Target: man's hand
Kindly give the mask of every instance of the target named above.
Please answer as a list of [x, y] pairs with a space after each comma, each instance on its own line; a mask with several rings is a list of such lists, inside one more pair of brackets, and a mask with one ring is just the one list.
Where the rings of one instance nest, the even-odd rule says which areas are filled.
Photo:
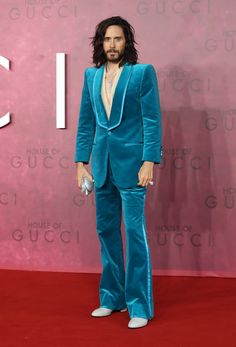
[[153, 176], [153, 169], [154, 163], [149, 161], [144, 161], [144, 162], [140, 169], [138, 174], [139, 180], [138, 185], [145, 186], [147, 186], [148, 185], [151, 180], [152, 182]]
[[80, 162], [78, 162], [77, 165], [77, 172], [76, 177], [78, 184], [78, 186], [81, 190], [82, 188], [82, 177], [85, 176], [89, 178], [91, 181], [93, 178], [89, 172], [87, 170], [84, 165], [84, 163]]

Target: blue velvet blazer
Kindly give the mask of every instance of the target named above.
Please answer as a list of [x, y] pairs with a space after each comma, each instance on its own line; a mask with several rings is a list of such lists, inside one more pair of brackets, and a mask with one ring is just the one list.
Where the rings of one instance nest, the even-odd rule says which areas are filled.
[[109, 120], [108, 119], [102, 99], [101, 93], [102, 81], [104, 70], [104, 64], [98, 68], [94, 67], [86, 68], [84, 75], [84, 82], [80, 107], [75, 148], [75, 157], [74, 162], [83, 162], [88, 164], [92, 153], [91, 166], [91, 173], [94, 179], [95, 186], [100, 187], [104, 184], [106, 178], [108, 153], [115, 182], [122, 188], [126, 188], [137, 186], [138, 182], [138, 172], [144, 161], [153, 161], [155, 164], [160, 163], [162, 155], [162, 122], [157, 77], [153, 65], [149, 64], [137, 64], [133, 65], [126, 63], [121, 73], [115, 91]]

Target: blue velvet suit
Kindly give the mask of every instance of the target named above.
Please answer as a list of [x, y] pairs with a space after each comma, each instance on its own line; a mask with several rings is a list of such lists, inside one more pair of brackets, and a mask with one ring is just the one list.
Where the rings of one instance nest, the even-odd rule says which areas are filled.
[[[92, 153], [91, 168], [91, 173], [94, 179], [96, 208], [96, 219], [97, 231], [101, 246], [101, 256], [103, 268], [100, 284], [100, 306], [117, 310], [127, 307], [131, 318], [140, 317], [151, 319], [154, 315], [153, 304], [152, 277], [150, 254], [146, 234], [145, 207], [146, 188], [138, 185], [138, 173], [144, 161], [151, 161], [156, 164], [160, 163], [162, 155], [162, 126], [160, 104], [157, 79], [154, 67], [150, 64], [137, 64], [133, 65], [126, 63], [119, 78], [114, 94], [110, 116], [109, 120], [102, 100], [101, 93], [104, 65], [99, 68], [92, 67], [85, 70], [75, 149], [75, 162], [83, 162], [88, 164]], [[123, 212], [126, 235], [126, 272], [124, 268], [124, 263], [121, 230], [121, 224], [122, 212]]]

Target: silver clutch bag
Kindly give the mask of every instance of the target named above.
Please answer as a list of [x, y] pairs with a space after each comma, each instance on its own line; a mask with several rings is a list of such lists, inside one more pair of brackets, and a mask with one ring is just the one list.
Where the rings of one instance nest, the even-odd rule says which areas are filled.
[[92, 181], [88, 178], [85, 176], [83, 176], [82, 179], [82, 189], [81, 191], [87, 196], [93, 191], [94, 187], [94, 178]]

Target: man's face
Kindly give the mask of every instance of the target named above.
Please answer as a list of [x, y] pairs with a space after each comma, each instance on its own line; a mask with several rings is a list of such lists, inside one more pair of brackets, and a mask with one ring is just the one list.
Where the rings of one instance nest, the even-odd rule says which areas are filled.
[[107, 61], [115, 63], [119, 62], [123, 56], [125, 48], [125, 42], [126, 44], [125, 38], [122, 27], [121, 27], [117, 25], [112, 25], [107, 28], [104, 38], [103, 44], [103, 48], [107, 58]]

